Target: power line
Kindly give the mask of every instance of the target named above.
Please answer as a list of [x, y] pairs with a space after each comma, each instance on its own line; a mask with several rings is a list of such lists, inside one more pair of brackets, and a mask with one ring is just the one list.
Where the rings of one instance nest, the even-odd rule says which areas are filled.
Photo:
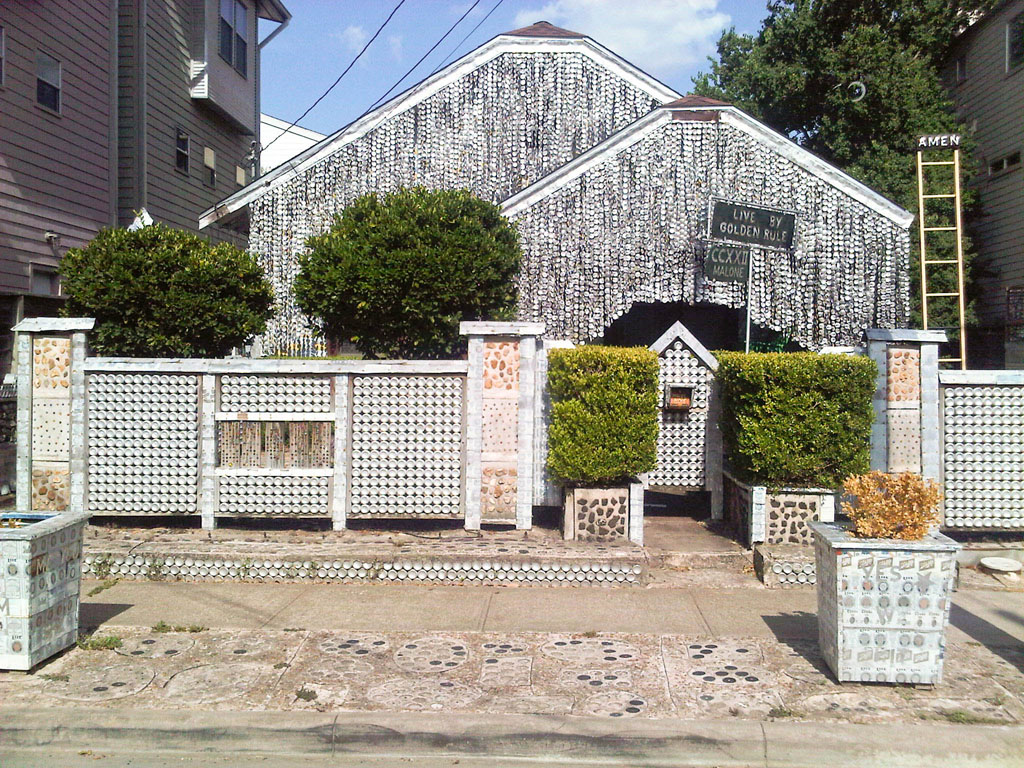
[[491, 9], [457, 45], [452, 49], [444, 60], [431, 72], [431, 76], [436, 73], [447, 64], [450, 59], [461, 47], [497, 9], [505, 0], [499, 0]]
[[476, 0], [469, 8], [428, 51], [397, 81], [389, 88], [387, 92], [369, 107], [363, 114], [364, 115], [375, 109], [378, 105], [385, 101], [390, 94], [441, 44], [482, 0]]
[[400, 0], [395, 7], [373, 35], [350, 63], [334, 82], [305, 112], [283, 131], [260, 150], [265, 151], [275, 142], [290, 131], [322, 101], [340, 82], [380, 34], [393, 17], [407, 0]]

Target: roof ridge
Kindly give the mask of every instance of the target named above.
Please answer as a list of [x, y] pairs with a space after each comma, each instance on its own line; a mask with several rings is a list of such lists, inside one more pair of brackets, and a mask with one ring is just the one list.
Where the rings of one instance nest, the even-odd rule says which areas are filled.
[[584, 38], [588, 37], [587, 35], [555, 26], [548, 22], [543, 20], [527, 26], [500, 34], [507, 36], [534, 37], [567, 38]]

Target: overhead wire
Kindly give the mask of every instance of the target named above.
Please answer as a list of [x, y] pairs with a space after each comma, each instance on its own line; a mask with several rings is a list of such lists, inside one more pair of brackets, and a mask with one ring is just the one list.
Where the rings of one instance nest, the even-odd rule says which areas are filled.
[[288, 133], [304, 118], [336, 87], [382, 32], [397, 12], [407, 0], [400, 0], [373, 35], [329, 88], [314, 101], [312, 105], [283, 131], [260, 150], [264, 151], [272, 145], [283, 136]]
[[365, 110], [363, 115], [368, 113], [384, 102], [391, 93], [432, 53], [479, 4], [482, 0], [475, 0], [473, 3], [463, 14], [432, 47], [407, 71], [378, 99]]
[[435, 69], [431, 72], [431, 76], [435, 74], [446, 65], [454, 55], [461, 47], [497, 9], [505, 0], [498, 0], [491, 9], [449, 53]]

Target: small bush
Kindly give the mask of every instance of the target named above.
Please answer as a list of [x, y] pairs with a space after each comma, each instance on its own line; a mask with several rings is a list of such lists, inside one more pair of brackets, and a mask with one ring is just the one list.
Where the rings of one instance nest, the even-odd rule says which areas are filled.
[[91, 651], [104, 650], [113, 650], [122, 647], [123, 643], [122, 639], [116, 635], [100, 636], [92, 634], [78, 639], [77, 647], [83, 650]]
[[855, 535], [859, 537], [916, 540], [923, 538], [938, 521], [937, 507], [942, 497], [939, 487], [936, 483], [913, 473], [886, 474], [877, 470], [869, 473], [848, 478], [843, 485], [845, 491], [853, 499], [852, 503], [844, 501], [842, 505], [843, 510], [853, 521]]
[[624, 483], [637, 475], [655, 469], [657, 457], [658, 361], [655, 353], [647, 349], [594, 346], [552, 351], [549, 360], [549, 386], [552, 399], [548, 467], [553, 476], [564, 483], [597, 486], [606, 486]]
[[496, 206], [463, 190], [434, 190], [402, 189], [381, 197], [373, 193], [356, 199], [338, 216], [330, 230], [307, 240], [308, 252], [301, 255], [293, 289], [297, 303], [327, 340], [351, 341], [366, 358], [435, 358], [449, 356], [464, 348], [458, 330], [460, 320], [500, 319], [512, 314], [516, 300], [515, 280], [521, 256], [517, 232]]
[[263, 331], [273, 311], [273, 290], [254, 256], [228, 243], [214, 244], [195, 234], [156, 224], [133, 232], [123, 229], [103, 229], [86, 247], [69, 250], [61, 262], [62, 285], [68, 299], [65, 309], [68, 315], [95, 317], [96, 327], [89, 339], [99, 354], [138, 357], [221, 357]]
[[721, 428], [731, 469], [742, 481], [763, 485], [837, 488], [849, 475], [866, 472], [869, 465], [869, 437], [874, 416], [872, 403], [877, 367], [869, 358], [809, 353], [756, 353], [720, 352], [717, 378], [721, 388], [722, 411]]

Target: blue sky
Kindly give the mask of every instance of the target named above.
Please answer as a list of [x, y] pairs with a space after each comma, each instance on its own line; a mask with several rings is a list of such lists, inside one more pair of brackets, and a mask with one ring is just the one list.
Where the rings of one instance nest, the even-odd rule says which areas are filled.
[[[428, 75], [445, 60], [454, 60], [497, 34], [541, 20], [587, 34], [683, 94], [690, 90], [691, 77], [703, 68], [722, 30], [734, 25], [741, 32], [755, 32], [766, 13], [764, 0], [504, 0], [466, 41], [459, 44], [496, 4], [498, 0], [482, 0], [439, 47], [393, 93], [399, 93]], [[395, 6], [399, 0], [284, 0], [293, 17], [289, 26], [264, 49], [262, 61], [262, 111], [290, 122], [298, 118], [346, 67]], [[394, 84], [472, 4], [474, 0], [408, 0], [342, 82], [299, 124], [322, 133], [333, 132], [362, 113]], [[274, 25], [263, 23], [260, 34], [265, 37]]]

